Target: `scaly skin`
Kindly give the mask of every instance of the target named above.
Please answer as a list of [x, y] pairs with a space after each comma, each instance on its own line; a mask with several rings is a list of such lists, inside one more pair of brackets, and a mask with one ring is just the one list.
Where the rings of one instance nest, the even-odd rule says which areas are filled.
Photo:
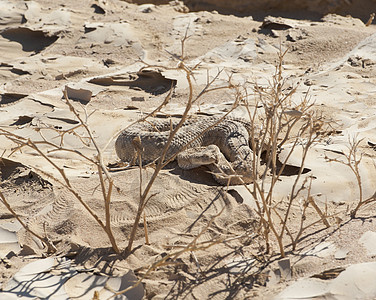
[[[176, 154], [179, 166], [185, 169], [189, 169], [202, 165], [207, 165], [212, 172], [215, 180], [222, 184], [227, 184], [228, 179], [223, 177], [232, 177], [230, 184], [241, 184], [242, 182], [239, 178], [243, 179], [245, 183], [249, 183], [253, 182], [252, 167], [253, 153], [249, 145], [249, 139], [250, 123], [242, 119], [226, 117], [222, 121], [220, 117], [199, 117], [186, 120], [183, 125], [177, 132], [172, 141], [166, 155], [165, 160], [171, 159]], [[121, 133], [117, 139], [115, 145], [116, 153], [121, 160], [126, 161], [133, 165], [138, 163], [137, 151], [134, 140], [139, 138], [141, 142], [142, 153], [141, 154], [143, 165], [158, 160], [165, 146], [169, 137], [171, 130], [177, 126], [179, 120], [154, 120], [148, 122], [138, 123], [128, 128]]]

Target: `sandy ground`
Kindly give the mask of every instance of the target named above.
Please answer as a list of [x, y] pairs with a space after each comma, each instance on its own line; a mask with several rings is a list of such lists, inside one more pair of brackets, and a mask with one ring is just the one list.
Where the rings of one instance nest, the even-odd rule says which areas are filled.
[[[272, 19], [263, 24], [250, 17], [239, 17], [204, 11], [191, 12], [180, 2], [159, 6], [130, 4], [122, 1], [84, 1], [78, 5], [76, 1], [1, 1], [0, 26], [0, 129], [32, 141], [47, 141], [57, 146], [63, 139], [65, 150], [52, 151], [52, 144], [38, 146], [45, 156], [27, 147], [14, 151], [15, 142], [0, 135], [0, 151], [3, 155], [0, 166], [1, 190], [11, 207], [30, 228], [54, 244], [57, 252], [48, 255], [40, 242], [23, 229], [4, 205], [0, 205], [0, 284], [4, 297], [25, 296], [58, 299], [92, 299], [96, 290], [100, 300], [109, 297], [108, 286], [120, 290], [132, 284], [136, 278], [141, 278], [152, 264], [185, 247], [199, 236], [196, 243], [216, 242], [207, 249], [185, 252], [147, 275], [140, 285], [126, 294], [129, 299], [268, 299], [314, 298], [355, 299], [376, 298], [374, 277], [376, 248], [375, 206], [362, 206], [356, 219], [350, 219], [349, 213], [359, 201], [359, 186], [350, 167], [330, 159], [343, 160], [352, 138], [359, 140], [358, 153], [362, 158], [359, 166], [363, 199], [372, 199], [376, 191], [375, 147], [376, 143], [376, 112], [374, 96], [376, 89], [376, 25], [365, 26], [360, 19], [329, 15], [318, 21], [290, 19]], [[56, 180], [63, 179], [47, 158], [63, 170], [75, 191], [100, 218], [104, 220], [104, 203], [96, 166], [85, 158], [94, 158], [97, 153], [92, 143], [87, 144], [87, 135], [64, 101], [62, 91], [67, 88], [74, 106], [82, 117], [89, 116], [87, 122], [100, 149], [106, 165], [117, 161], [113, 140], [121, 130], [160, 105], [174, 85], [171, 101], [160, 112], [160, 116], [182, 116], [187, 99], [188, 87], [184, 73], [176, 69], [180, 55], [184, 35], [184, 62], [193, 69], [195, 93], [199, 91], [222, 69], [213, 87], [227, 85], [231, 73], [233, 83], [243, 86], [267, 85], [275, 71], [278, 49], [289, 49], [282, 65], [289, 85], [299, 85], [292, 101], [299, 102], [307, 95], [329, 126], [307, 156], [303, 178], [312, 178], [311, 195], [319, 206], [331, 215], [329, 229], [320, 222], [306, 229], [294, 252], [286, 245], [287, 257], [281, 260], [276, 242], [272, 240], [272, 250], [267, 254], [252, 196], [241, 185], [228, 188], [218, 185], [204, 167], [182, 171], [174, 161], [161, 171], [150, 193], [151, 197], [145, 209], [149, 243], [145, 242], [144, 223], [139, 225], [132, 253], [115, 254], [104, 231], [73, 195]], [[114, 184], [110, 207], [113, 232], [120, 250], [126, 248], [137, 208], [140, 182], [139, 169], [133, 169], [111, 173]], [[229, 110], [236, 97], [231, 89], [223, 89], [207, 94], [190, 112], [208, 115], [220, 115]], [[282, 175], [274, 193], [275, 203], [287, 198], [297, 173]], [[291, 232], [298, 231], [302, 207], [298, 198], [290, 213], [289, 221]], [[148, 167], [143, 170], [141, 186], [145, 187], [155, 169]], [[290, 166], [299, 166], [300, 153], [294, 153], [289, 160]], [[232, 114], [239, 117], [248, 117], [245, 107], [238, 107]], [[310, 209], [305, 225], [317, 220], [317, 213]], [[289, 149], [288, 145], [281, 151], [281, 158]], [[343, 286], [357, 287], [346, 291]], [[139, 72], [148, 63], [149, 69]]]

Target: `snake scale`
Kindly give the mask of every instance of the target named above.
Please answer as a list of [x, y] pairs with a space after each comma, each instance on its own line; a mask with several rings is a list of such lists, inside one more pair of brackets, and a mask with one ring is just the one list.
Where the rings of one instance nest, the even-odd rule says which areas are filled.
[[[178, 130], [172, 140], [165, 157], [165, 161], [176, 158], [179, 166], [183, 169], [191, 169], [205, 164], [210, 170], [215, 180], [219, 183], [224, 185], [231, 184], [252, 183], [254, 179], [253, 164], [254, 155], [250, 147], [251, 124], [245, 120], [240, 118], [210, 116], [212, 117], [199, 117], [187, 119]], [[171, 132], [178, 124], [180, 120], [166, 119], [154, 119], [147, 122], [137, 122], [121, 132], [115, 143], [115, 150], [120, 159], [134, 165], [138, 164], [139, 151], [143, 164], [150, 163], [159, 159], [163, 150], [166, 145]]]

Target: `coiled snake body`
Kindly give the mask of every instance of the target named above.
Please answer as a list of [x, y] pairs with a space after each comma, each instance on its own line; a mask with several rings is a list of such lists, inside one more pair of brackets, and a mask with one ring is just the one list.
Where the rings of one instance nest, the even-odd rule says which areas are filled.
[[[165, 161], [176, 157], [179, 167], [186, 169], [191, 169], [205, 164], [210, 170], [215, 180], [222, 185], [233, 184], [250, 183], [254, 181], [253, 162], [254, 155], [249, 145], [251, 123], [239, 118], [222, 117], [197, 117], [186, 120], [176, 133], [172, 140], [165, 157]], [[142, 164], [146, 164], [158, 160], [167, 142], [171, 132], [178, 124], [180, 120], [162, 120], [154, 119], [147, 122], [137, 123], [122, 131], [115, 143], [116, 153], [121, 160], [126, 161], [133, 165], [138, 164], [138, 151], [141, 151]], [[135, 140], [140, 144], [136, 145]]]

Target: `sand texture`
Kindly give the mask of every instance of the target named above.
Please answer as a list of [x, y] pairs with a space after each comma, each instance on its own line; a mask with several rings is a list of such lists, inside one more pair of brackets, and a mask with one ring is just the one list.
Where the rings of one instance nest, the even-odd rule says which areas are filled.
[[[158, 5], [130, 3], [118, 0], [80, 1], [20, 1], [0, 0], [0, 196], [0, 299], [108, 299], [114, 292], [127, 289], [140, 279], [142, 283], [113, 299], [375, 299], [376, 209], [376, 25], [365, 26], [364, 10], [358, 12], [362, 19], [336, 14], [323, 15], [331, 10], [307, 9], [307, 16], [292, 10], [294, 1], [284, 7], [273, 6], [273, 16], [223, 14], [226, 1], [220, 1], [218, 10], [210, 9], [213, 1], [203, 10], [191, 1], [173, 1]], [[285, 169], [274, 183], [272, 168], [262, 169], [266, 177], [256, 179], [267, 190], [272, 186], [272, 196], [266, 207], [272, 214], [277, 232], [287, 224], [282, 241], [285, 252], [282, 256], [277, 238], [269, 231], [269, 245], [260, 215], [267, 219], [260, 193], [256, 200], [251, 194], [255, 184], [226, 186], [217, 184], [206, 165], [183, 171], [174, 160], [162, 168], [154, 180], [158, 162], [141, 168], [121, 163], [115, 152], [115, 141], [120, 132], [129, 125], [153, 113], [149, 123], [155, 118], [181, 120], [192, 92], [194, 97], [205, 91], [189, 110], [188, 116], [229, 116], [249, 120], [253, 112], [264, 107], [254, 102], [269, 89], [279, 90], [273, 83], [279, 53], [287, 50], [281, 65], [284, 96], [293, 90], [280, 120], [298, 121], [278, 151], [278, 166], [285, 162]], [[300, 127], [314, 114], [315, 119], [310, 130], [315, 138], [306, 153], [310, 135]], [[138, 223], [134, 225], [141, 196], [147, 190], [145, 206]], [[106, 224], [110, 225], [117, 249], [106, 234]], [[352, 219], [351, 213], [360, 201], [364, 202]], [[134, 242], [128, 250], [130, 236], [135, 228]], [[370, 0], [368, 8], [376, 10], [376, 5]], [[264, 126], [255, 123], [255, 129], [262, 131]], [[303, 103], [311, 105], [306, 112]], [[298, 236], [295, 246], [291, 238]], [[29, 231], [43, 238], [44, 243]]]

